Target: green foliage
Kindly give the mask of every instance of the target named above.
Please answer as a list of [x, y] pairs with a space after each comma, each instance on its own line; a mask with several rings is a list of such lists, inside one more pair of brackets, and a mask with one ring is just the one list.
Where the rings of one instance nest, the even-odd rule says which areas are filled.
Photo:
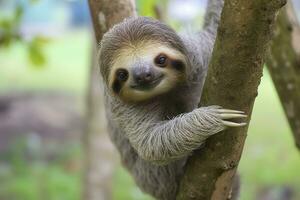
[[87, 82], [88, 74], [88, 67], [90, 63], [90, 54], [91, 50], [90, 46], [89, 33], [88, 31], [73, 31], [72, 34], [63, 35], [48, 43], [44, 48], [43, 55], [48, 59], [44, 66], [43, 70], [36, 70], [36, 66], [27, 62], [28, 56], [27, 45], [23, 43], [15, 43], [8, 49], [0, 49], [0, 91], [23, 90], [33, 90], [37, 91], [42, 90], [59, 90], [73, 92], [81, 94], [85, 93], [88, 81]]
[[19, 32], [19, 27], [23, 14], [23, 7], [20, 5], [18, 5], [14, 10], [12, 15], [10, 18], [6, 18], [0, 19], [0, 47], [3, 46], [8, 47], [14, 41], [19, 41], [21, 40], [21, 36]]
[[124, 168], [120, 167], [116, 171], [113, 183], [115, 189], [113, 193], [113, 199], [116, 200], [151, 200], [153, 199], [149, 196], [142, 193], [140, 189], [134, 186], [135, 184], [133, 180], [126, 170]]
[[166, 7], [167, 3], [167, 0], [138, 0], [136, 1], [139, 15], [143, 16], [156, 17], [155, 8], [155, 6], [159, 6]]
[[43, 52], [42, 53], [42, 48], [44, 45], [48, 40], [45, 38], [37, 36], [38, 37], [33, 38], [28, 44], [28, 49], [29, 57], [31, 61], [34, 65], [35, 66], [41, 66], [45, 64], [46, 59]]
[[[64, 159], [49, 160], [45, 157], [33, 158], [28, 153], [28, 147], [25, 140], [19, 140], [13, 147], [8, 154], [9, 154], [8, 159], [0, 159], [0, 199], [21, 200], [75, 200], [79, 200], [81, 196], [81, 170], [77, 163], [73, 160], [81, 160], [81, 155], [78, 150], [80, 147], [77, 143], [75, 148], [69, 145], [60, 152], [64, 152]], [[44, 149], [36, 149], [38, 154], [43, 154], [45, 153]], [[1, 157], [7, 157], [2, 155]]]
[[18, 27], [20, 23], [20, 19], [22, 15], [23, 12], [22, 7], [17, 6], [14, 12], [14, 13], [13, 17], [9, 19], [0, 19], [0, 46], [9, 47], [12, 42], [16, 40], [17, 41], [19, 41], [21, 37], [20, 36], [18, 32]]
[[79, 200], [80, 198], [81, 185], [80, 184], [80, 173], [67, 173], [63, 167], [55, 164], [38, 166], [31, 164], [29, 170], [22, 174], [17, 176], [15, 175], [11, 175], [10, 178], [6, 178], [7, 181], [1, 183], [0, 195], [0, 199], [23, 200], [60, 200]]
[[154, 8], [158, 1], [156, 0], [148, 0], [146, 1], [142, 0], [138, 0], [137, 3], [138, 11], [140, 15], [145, 16], [153, 17], [155, 16], [154, 9]]
[[32, 4], [39, 2], [41, 0], [30, 0], [28, 1]]
[[[18, 3], [14, 10], [11, 17], [7, 17], [2, 19], [0, 19], [0, 48], [2, 47], [6, 48], [10, 47], [12, 43], [16, 42], [20, 42], [23, 43], [28, 46], [28, 57], [30, 61], [35, 65], [32, 66], [36, 66], [40, 67], [44, 65], [46, 61], [45, 57], [43, 53], [43, 45], [49, 41], [47, 39], [40, 36], [33, 37], [31, 40], [25, 40], [20, 32], [20, 25], [23, 17], [24, 9], [22, 5]], [[36, 0], [31, 0], [32, 3], [36, 3], [38, 1]]]

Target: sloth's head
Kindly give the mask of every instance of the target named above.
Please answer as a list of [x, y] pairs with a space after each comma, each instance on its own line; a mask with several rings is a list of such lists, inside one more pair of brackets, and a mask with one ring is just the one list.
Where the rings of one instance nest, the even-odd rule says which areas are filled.
[[154, 19], [142, 17], [130, 18], [115, 26], [105, 34], [101, 43], [99, 58], [101, 73], [107, 85], [113, 94], [119, 96], [123, 101], [136, 102], [145, 101], [160, 95], [167, 93], [185, 81], [189, 63], [185, 46], [176, 32], [164, 24]]

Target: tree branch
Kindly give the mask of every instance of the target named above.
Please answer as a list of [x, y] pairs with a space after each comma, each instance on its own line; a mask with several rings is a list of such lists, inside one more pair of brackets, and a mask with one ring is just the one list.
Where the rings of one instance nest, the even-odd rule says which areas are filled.
[[296, 145], [300, 151], [300, 27], [297, 21], [297, 18], [293, 10], [291, 2], [290, 2], [285, 9], [280, 12], [276, 26], [275, 36], [273, 40], [271, 45], [271, 49], [266, 61], [268, 69], [270, 73], [276, 89], [284, 109], [287, 118], [293, 133]]
[[114, 153], [114, 149], [108, 137], [106, 127], [106, 122], [104, 110], [104, 104], [103, 95], [99, 78], [98, 67], [96, 57], [96, 48], [93, 44], [94, 48], [92, 54], [90, 70], [90, 75], [88, 92], [86, 102], [86, 123], [85, 132], [83, 136], [83, 142], [85, 155], [84, 158], [85, 160], [84, 188], [82, 200], [104, 200], [111, 199], [112, 178], [115, 164]]
[[[112, 158], [112, 147], [109, 142], [105, 127], [106, 127], [105, 121], [103, 99], [103, 93], [101, 89], [101, 84], [102, 82], [100, 78], [99, 69], [96, 59], [96, 52], [98, 47], [94, 48], [92, 61], [89, 80], [90, 79], [87, 97], [86, 128], [86, 132], [83, 137], [84, 137], [85, 158], [86, 160], [85, 165], [85, 174], [84, 179], [85, 185], [83, 197], [84, 200], [104, 200], [111, 199], [110, 188], [111, 178], [113, 169], [111, 156]], [[97, 43], [99, 44], [105, 32], [115, 24], [122, 21], [125, 18], [131, 16], [136, 15], [134, 0], [89, 0], [90, 10]]]
[[[225, 0], [225, 4], [223, 10], [212, 57], [205, 85], [201, 102], [204, 105], [221, 105], [225, 107], [244, 111], [248, 114], [250, 118], [254, 102], [257, 95], [257, 89], [261, 79], [265, 53], [272, 36], [274, 23], [278, 10], [286, 3], [285, 0], [258, 0], [254, 1], [244, 0]], [[189, 159], [185, 174], [181, 182], [177, 199], [183, 200], [190, 199], [209, 200], [225, 200], [229, 195], [231, 188], [233, 178], [240, 159], [247, 131], [247, 127], [243, 128], [229, 129], [208, 139], [204, 148], [197, 152]]]
[[89, 0], [90, 13], [91, 13], [93, 25], [97, 42], [100, 43], [101, 40], [104, 33], [110, 28], [114, 25], [122, 21], [123, 19], [128, 17], [137, 15], [136, 11], [135, 6], [134, 0]]

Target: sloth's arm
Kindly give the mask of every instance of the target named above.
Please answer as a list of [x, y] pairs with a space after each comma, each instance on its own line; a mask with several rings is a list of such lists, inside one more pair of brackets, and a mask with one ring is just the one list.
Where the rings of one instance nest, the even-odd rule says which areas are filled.
[[209, 63], [213, 48], [221, 15], [224, 3], [224, 0], [208, 0], [207, 8], [206, 9], [204, 25], [202, 30], [194, 33], [184, 33], [180, 34], [181, 37], [187, 49], [188, 53], [188, 57], [192, 64], [191, 75], [191, 80], [194, 81], [204, 80], [207, 72]]
[[166, 164], [172, 161], [187, 155], [204, 143], [208, 137], [221, 131], [227, 127], [237, 127], [245, 125], [245, 123], [238, 123], [227, 121], [229, 119], [246, 117], [243, 112], [232, 110], [222, 109], [221, 107], [213, 106], [208, 107], [204, 107], [196, 109], [194, 111], [176, 117], [170, 120], [158, 122], [126, 123], [128, 124], [123, 127], [130, 142], [140, 156], [144, 159], [160, 165]]
[[203, 29], [213, 35], [214, 39], [215, 38], [220, 20], [223, 7], [224, 3], [224, 0], [208, 0], [206, 11], [204, 19], [204, 24]]

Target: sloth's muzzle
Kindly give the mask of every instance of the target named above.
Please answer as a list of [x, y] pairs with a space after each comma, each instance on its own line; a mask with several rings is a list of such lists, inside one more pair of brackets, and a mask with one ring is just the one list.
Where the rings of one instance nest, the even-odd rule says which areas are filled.
[[141, 66], [143, 67], [137, 66], [139, 67], [133, 67], [132, 72], [133, 80], [131, 86], [132, 88], [140, 90], [148, 90], [153, 88], [159, 84], [163, 78], [163, 74], [162, 73], [151, 66]]

